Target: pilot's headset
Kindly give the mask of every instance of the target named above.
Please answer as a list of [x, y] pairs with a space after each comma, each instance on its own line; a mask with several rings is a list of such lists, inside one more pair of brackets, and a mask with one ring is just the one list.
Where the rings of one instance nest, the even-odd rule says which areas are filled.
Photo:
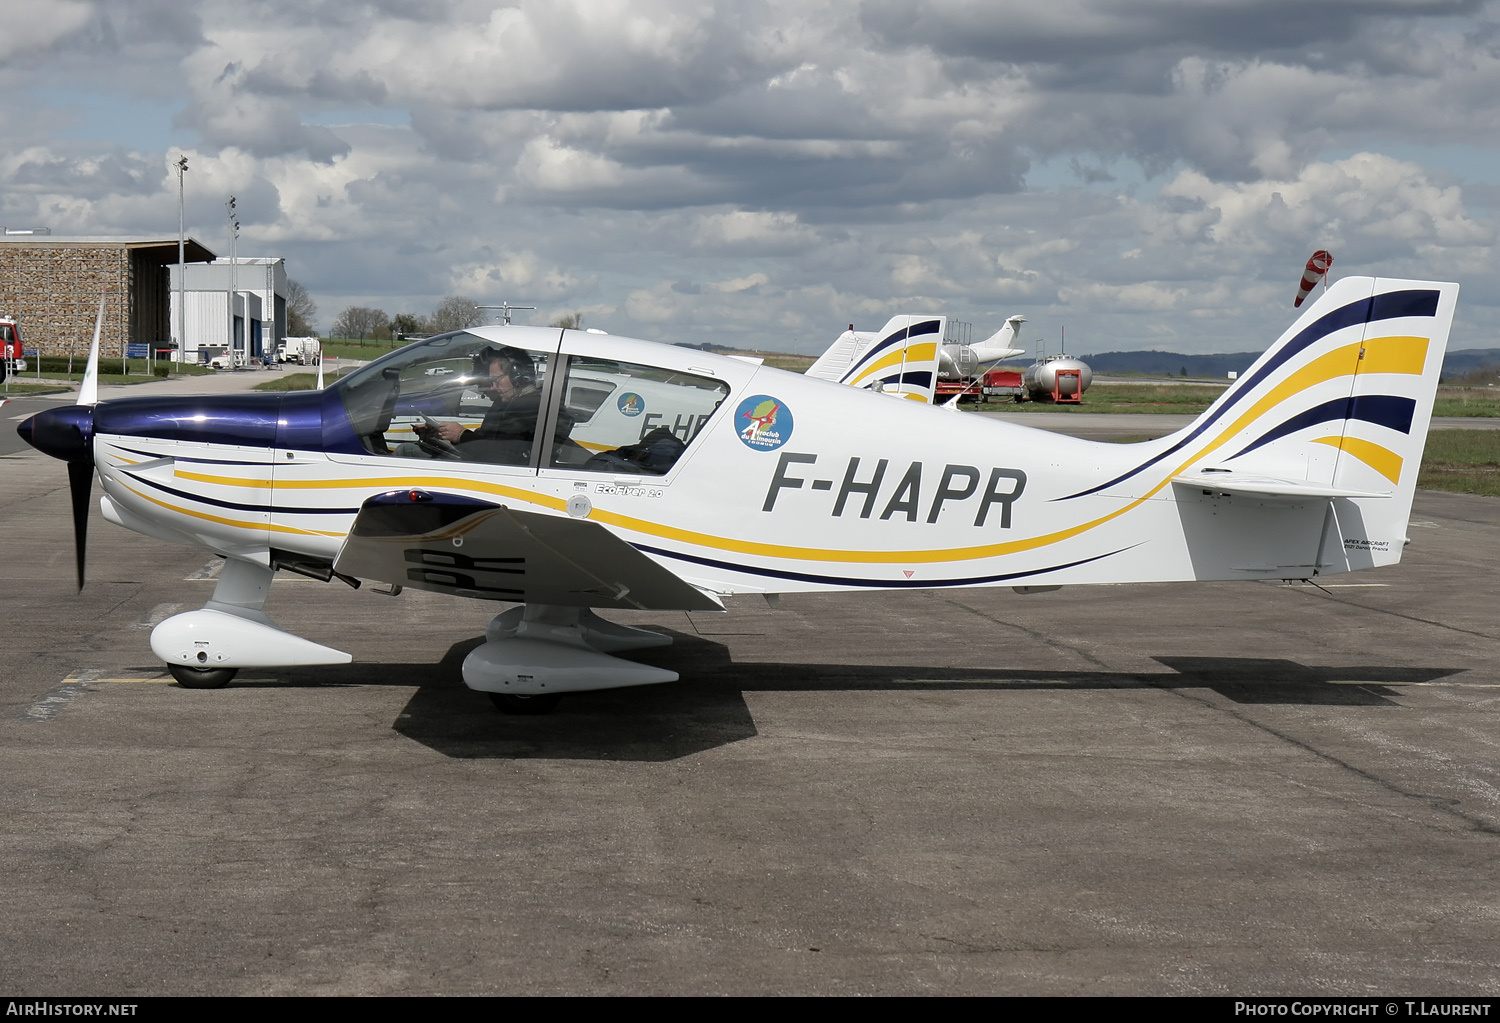
[[534, 363], [526, 352], [508, 346], [497, 348], [486, 348], [475, 354], [473, 362], [473, 371], [476, 378], [488, 377], [490, 364], [496, 360], [500, 361], [513, 384], [519, 391], [536, 384], [536, 373]]

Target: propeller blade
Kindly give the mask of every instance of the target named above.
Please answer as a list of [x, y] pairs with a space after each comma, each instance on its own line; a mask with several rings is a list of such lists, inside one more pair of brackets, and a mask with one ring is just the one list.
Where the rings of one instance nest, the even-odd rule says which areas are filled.
[[69, 462], [67, 466], [74, 524], [78, 589], [83, 589], [85, 578], [85, 557], [92, 482], [94, 467], [90, 462]]
[[81, 383], [76, 405], [92, 405], [97, 403], [99, 351], [106, 296], [102, 291], [91, 348], [84, 376]]

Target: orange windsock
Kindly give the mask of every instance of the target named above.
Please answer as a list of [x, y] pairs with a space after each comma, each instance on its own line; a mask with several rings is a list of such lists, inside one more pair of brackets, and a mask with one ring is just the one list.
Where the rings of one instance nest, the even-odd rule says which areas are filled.
[[1300, 307], [1309, 292], [1321, 281], [1333, 262], [1333, 256], [1326, 250], [1317, 250], [1308, 261], [1301, 282], [1299, 291], [1294, 302], [1294, 308]]

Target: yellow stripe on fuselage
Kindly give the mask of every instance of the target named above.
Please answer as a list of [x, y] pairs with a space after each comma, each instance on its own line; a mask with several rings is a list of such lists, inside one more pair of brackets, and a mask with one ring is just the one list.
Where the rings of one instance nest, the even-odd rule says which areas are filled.
[[225, 477], [185, 471], [177, 468], [174, 472], [174, 478], [223, 486], [247, 488], [270, 488], [274, 485], [270, 479], [254, 479], [238, 477]]
[[137, 496], [168, 510], [199, 519], [237, 528], [258, 531], [270, 531], [298, 535], [340, 537], [347, 535], [342, 532], [313, 531], [271, 523], [247, 522], [195, 511], [156, 498], [117, 480], [126, 489]]
[[[565, 509], [565, 501], [551, 496], [477, 479], [433, 476], [395, 476], [324, 480], [277, 480], [273, 486], [278, 490], [366, 489], [371, 488], [409, 489], [433, 487], [472, 490], [525, 501], [560, 510]], [[177, 477], [218, 485], [233, 487], [273, 487], [272, 483], [267, 481], [182, 472], [178, 471]]]

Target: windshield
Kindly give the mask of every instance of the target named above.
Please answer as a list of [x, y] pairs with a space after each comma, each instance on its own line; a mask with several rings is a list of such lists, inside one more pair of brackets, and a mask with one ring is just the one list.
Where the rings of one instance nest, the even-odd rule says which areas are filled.
[[365, 450], [370, 454], [476, 461], [521, 465], [529, 462], [551, 355], [505, 345], [462, 331], [433, 337], [384, 356], [333, 385]]

